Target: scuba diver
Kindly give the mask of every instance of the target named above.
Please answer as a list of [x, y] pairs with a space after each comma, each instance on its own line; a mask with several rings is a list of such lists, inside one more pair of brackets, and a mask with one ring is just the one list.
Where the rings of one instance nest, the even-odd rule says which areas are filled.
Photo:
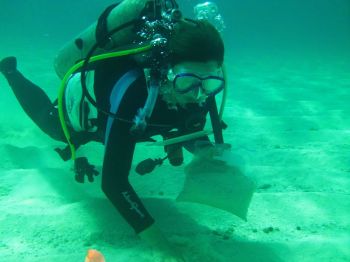
[[[176, 143], [169, 143], [165, 146], [167, 157], [155, 160], [149, 159], [138, 165], [137, 172], [142, 175], [148, 172], [168, 158], [172, 165], [181, 165], [183, 161], [182, 147], [193, 153], [201, 147], [224, 144], [222, 130], [225, 126], [221, 119], [216, 103], [215, 96], [225, 90], [225, 79], [223, 67], [224, 55], [224, 44], [219, 32], [209, 22], [182, 18], [176, 1], [126, 0], [119, 4], [110, 6], [103, 12], [98, 21], [60, 51], [55, 61], [56, 71], [62, 82], [58, 100], [52, 102], [43, 90], [22, 75], [17, 66], [17, 59], [13, 57], [4, 58], [0, 63], [0, 71], [7, 80], [22, 108], [37, 126], [53, 139], [67, 143], [66, 149], [55, 148], [63, 160], [74, 159], [75, 180], [83, 184], [85, 176], [91, 183], [99, 172], [89, 163], [86, 157], [75, 154], [78, 148], [91, 141], [101, 142], [105, 148], [102, 171], [102, 189], [106, 196], [122, 216], [140, 237], [158, 250], [164, 261], [184, 261], [182, 255], [174, 249], [157, 226], [154, 219], [144, 206], [128, 180], [135, 148], [137, 142], [154, 141], [151, 137], [160, 134], [166, 141], [188, 135], [192, 138]], [[207, 113], [209, 113], [216, 143], [210, 142], [206, 134], [200, 133], [205, 126]], [[197, 136], [190, 135], [200, 132]]]

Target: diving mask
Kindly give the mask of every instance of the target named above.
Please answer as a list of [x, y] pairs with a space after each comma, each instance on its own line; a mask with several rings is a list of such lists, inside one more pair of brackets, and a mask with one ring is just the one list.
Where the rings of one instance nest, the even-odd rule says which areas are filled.
[[171, 68], [168, 73], [168, 80], [172, 81], [174, 90], [180, 94], [184, 94], [190, 92], [194, 90], [201, 90], [201, 92], [208, 96], [212, 96], [217, 94], [223, 90], [225, 86], [225, 80], [222, 76], [212, 75], [207, 76], [203, 77], [192, 73], [183, 72], [185, 73], [174, 74], [173, 70]]

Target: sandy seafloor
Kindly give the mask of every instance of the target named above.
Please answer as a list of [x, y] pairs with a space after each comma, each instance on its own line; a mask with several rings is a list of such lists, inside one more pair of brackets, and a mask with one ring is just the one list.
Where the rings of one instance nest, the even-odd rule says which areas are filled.
[[[226, 141], [232, 144], [232, 152], [242, 157], [245, 161], [244, 173], [256, 182], [258, 189], [253, 198], [246, 223], [224, 211], [195, 204], [178, 203], [174, 201], [182, 187], [184, 179], [183, 167], [174, 168], [167, 163], [148, 176], [140, 177], [133, 171], [130, 179], [159, 225], [173, 244], [184, 253], [190, 262], [262, 261], [333, 262], [350, 261], [350, 117], [350, 57], [293, 54], [282, 52], [263, 56], [259, 53], [228, 60], [227, 69], [229, 73], [230, 93], [224, 118], [230, 128], [225, 131]], [[104, 253], [107, 262], [136, 261], [158, 261], [151, 251], [135, 235], [100, 191], [100, 178], [93, 184], [77, 184], [74, 180], [70, 163], [64, 163], [52, 149], [62, 145], [51, 140], [36, 127], [23, 113], [3, 77], [0, 77], [0, 156], [0, 262], [74, 262], [83, 261], [87, 248], [95, 248]], [[14, 41], [1, 44], [0, 57], [10, 54], [18, 55], [19, 67], [25, 75], [47, 90], [50, 96], [54, 99], [59, 82], [53, 70], [52, 61], [58, 46], [37, 42]], [[100, 169], [103, 149], [100, 145], [92, 144], [84, 149], [91, 161]], [[161, 149], [151, 149], [139, 144], [134, 163], [144, 158], [145, 154], [155, 157], [162, 156]], [[191, 160], [187, 154], [186, 163]]]

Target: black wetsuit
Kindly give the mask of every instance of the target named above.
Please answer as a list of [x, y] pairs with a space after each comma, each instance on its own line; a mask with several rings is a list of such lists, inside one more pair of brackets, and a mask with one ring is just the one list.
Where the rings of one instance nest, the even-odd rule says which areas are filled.
[[[111, 128], [105, 150], [102, 175], [102, 190], [120, 213], [133, 228], [137, 234], [149, 227], [154, 221], [129, 183], [128, 178], [132, 162], [136, 142], [147, 140], [151, 135], [160, 134], [166, 137], [169, 130], [176, 128], [180, 134], [192, 133], [203, 129], [208, 108], [207, 104], [201, 107], [197, 104], [190, 104], [186, 109], [170, 110], [164, 101], [159, 96], [145, 133], [138, 138], [130, 133], [132, 123], [123, 121], [115, 120]], [[58, 119], [57, 109], [41, 89], [22, 76], [20, 72], [16, 71], [5, 75], [17, 98], [25, 111], [38, 126], [52, 138], [61, 141], [65, 141]], [[103, 62], [96, 66], [94, 87], [97, 104], [106, 111], [110, 111], [110, 97], [113, 86], [120, 77], [130, 70], [136, 67], [135, 63], [126, 58], [123, 60]], [[147, 95], [146, 85], [143, 73], [129, 88], [124, 96], [117, 113], [118, 117], [132, 121], [138, 110], [144, 106]], [[74, 142], [80, 145], [92, 140], [103, 142], [106, 129], [107, 116], [99, 112], [97, 124], [99, 130], [95, 133], [82, 132], [73, 134]], [[205, 136], [202, 140], [209, 140]]]

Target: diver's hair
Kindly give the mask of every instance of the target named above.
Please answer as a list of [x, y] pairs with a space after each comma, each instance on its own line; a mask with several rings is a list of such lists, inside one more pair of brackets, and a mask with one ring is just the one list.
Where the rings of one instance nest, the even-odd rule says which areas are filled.
[[220, 66], [223, 64], [224, 56], [224, 44], [219, 32], [208, 21], [181, 20], [176, 24], [173, 32], [170, 38], [169, 44], [170, 50], [170, 60], [172, 65], [182, 62], [206, 62], [212, 60], [217, 61]]

